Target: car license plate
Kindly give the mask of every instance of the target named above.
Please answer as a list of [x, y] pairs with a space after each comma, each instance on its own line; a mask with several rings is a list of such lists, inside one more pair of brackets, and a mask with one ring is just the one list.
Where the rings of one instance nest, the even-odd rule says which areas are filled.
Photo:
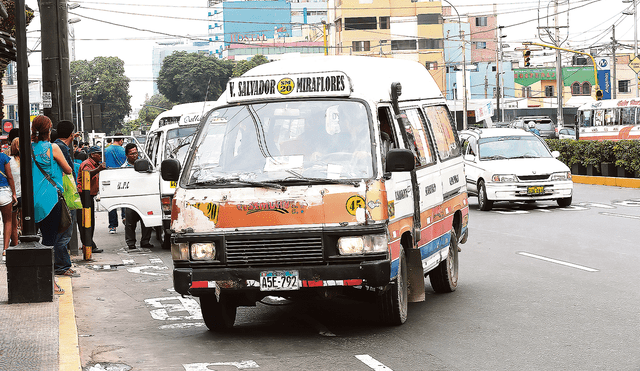
[[260, 273], [260, 291], [275, 291], [298, 290], [300, 286], [299, 273], [296, 269], [291, 271], [264, 271]]
[[544, 194], [544, 186], [529, 186], [527, 189], [527, 194], [530, 195], [537, 195]]

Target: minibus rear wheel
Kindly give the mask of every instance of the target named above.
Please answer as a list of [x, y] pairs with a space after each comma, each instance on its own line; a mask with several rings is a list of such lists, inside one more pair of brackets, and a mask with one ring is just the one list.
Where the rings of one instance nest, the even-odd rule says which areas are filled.
[[378, 298], [378, 307], [380, 311], [381, 321], [386, 324], [391, 325], [400, 325], [407, 321], [408, 303], [407, 268], [406, 259], [403, 246], [401, 246], [399, 260], [399, 268], [395, 284], [394, 282], [391, 288], [383, 292]]
[[458, 238], [454, 228], [452, 228], [451, 233], [450, 245], [447, 258], [438, 265], [434, 270], [429, 273], [430, 282], [432, 287], [436, 293], [447, 293], [455, 291], [457, 287], [458, 279]]
[[220, 296], [220, 301], [218, 301], [215, 295], [201, 296], [200, 299], [201, 312], [205, 323], [209, 330], [215, 332], [220, 332], [228, 330], [232, 328], [235, 322], [236, 313], [237, 309], [237, 305], [226, 296], [222, 294]]

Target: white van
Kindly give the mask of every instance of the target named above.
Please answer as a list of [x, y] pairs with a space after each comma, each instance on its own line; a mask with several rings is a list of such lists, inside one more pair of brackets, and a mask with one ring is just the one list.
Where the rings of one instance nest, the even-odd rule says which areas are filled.
[[[175, 191], [176, 183], [162, 180], [159, 171], [161, 162], [166, 159], [176, 159], [182, 162], [197, 128], [200, 119], [207, 111], [216, 106], [216, 102], [196, 102], [177, 105], [157, 116], [147, 134], [144, 147], [139, 146], [140, 149], [144, 148], [146, 154], [145, 161], [140, 161], [135, 169], [109, 169], [100, 173], [100, 192], [99, 196], [100, 206], [109, 209], [124, 207], [132, 208], [138, 212], [146, 226], [155, 227], [158, 239], [162, 241], [163, 248], [170, 248], [170, 235], [169, 228], [171, 208], [171, 200]], [[127, 180], [126, 187], [120, 183]]]
[[225, 97], [227, 104], [214, 109], [203, 118], [183, 166], [176, 160], [165, 160], [161, 166], [164, 180], [178, 181], [171, 214], [174, 285], [178, 294], [199, 296], [203, 318], [210, 331], [233, 327], [237, 306], [251, 306], [269, 294], [303, 300], [313, 294], [325, 298], [359, 293], [376, 297], [382, 321], [391, 324], [403, 324], [407, 318], [407, 302], [425, 300], [424, 276], [429, 275], [435, 292], [452, 292], [458, 284], [458, 243], [467, 241], [468, 203], [459, 139], [443, 96], [427, 70], [418, 63], [405, 60], [339, 56], [265, 63], [228, 82]]

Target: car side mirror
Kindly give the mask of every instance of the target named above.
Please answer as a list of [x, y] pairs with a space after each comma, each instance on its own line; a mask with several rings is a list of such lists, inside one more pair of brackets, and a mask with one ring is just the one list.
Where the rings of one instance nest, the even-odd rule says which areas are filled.
[[137, 172], [150, 172], [151, 170], [151, 166], [148, 160], [146, 159], [137, 159], [134, 163], [134, 170]]
[[163, 180], [168, 181], [178, 181], [180, 176], [181, 166], [180, 162], [176, 159], [167, 159], [162, 161], [161, 166], [161, 175]]
[[551, 153], [553, 157], [554, 158], [558, 158], [560, 156], [560, 152], [558, 151], [552, 151]]
[[397, 172], [410, 171], [415, 168], [415, 160], [414, 155], [412, 151], [407, 149], [390, 149], [387, 154], [386, 163], [388, 173], [389, 172]]
[[463, 156], [465, 161], [474, 162], [476, 158], [474, 155], [468, 154]]

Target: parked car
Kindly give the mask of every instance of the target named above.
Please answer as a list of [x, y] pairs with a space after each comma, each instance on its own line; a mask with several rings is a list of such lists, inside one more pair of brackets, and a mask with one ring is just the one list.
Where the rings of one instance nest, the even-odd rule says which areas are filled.
[[560, 154], [556, 151], [551, 152], [543, 139], [529, 132], [511, 128], [494, 128], [488, 129], [460, 131], [460, 137], [463, 149], [468, 194], [477, 196], [479, 208], [484, 211], [491, 210], [494, 202], [503, 201], [525, 201], [532, 202], [546, 200], [556, 200], [559, 206], [566, 207], [572, 203], [573, 184], [570, 169], [564, 164], [556, 159]]
[[523, 116], [519, 117], [512, 121], [510, 127], [524, 130], [529, 132], [529, 123], [534, 122], [536, 128], [540, 134], [541, 138], [554, 139], [558, 137], [557, 132], [557, 126], [550, 117], [546, 116]]
[[574, 129], [565, 127], [559, 130], [558, 135], [559, 139], [569, 139], [576, 140], [576, 134]]

